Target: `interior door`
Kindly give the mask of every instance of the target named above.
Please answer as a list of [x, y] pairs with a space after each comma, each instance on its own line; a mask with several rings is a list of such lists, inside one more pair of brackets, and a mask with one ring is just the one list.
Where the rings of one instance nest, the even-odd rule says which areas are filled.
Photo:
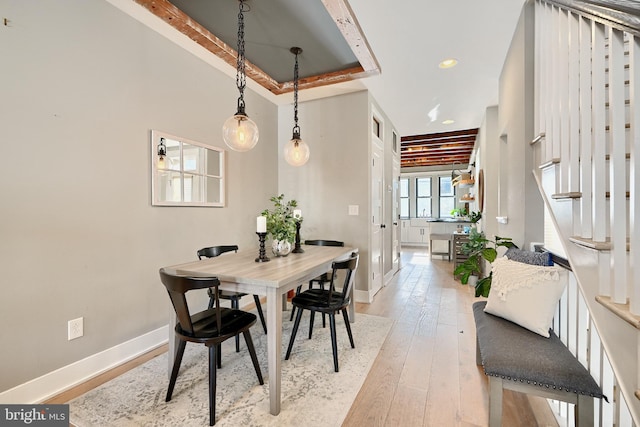
[[372, 156], [371, 163], [372, 167], [371, 178], [371, 211], [372, 215], [371, 222], [371, 258], [370, 262], [371, 270], [371, 296], [375, 295], [381, 288], [383, 283], [383, 260], [382, 253], [384, 233], [383, 228], [385, 229], [383, 203], [384, 190], [383, 173], [383, 148], [382, 141], [379, 136], [379, 121], [377, 134], [375, 123], [372, 139]]
[[400, 250], [401, 252], [400, 239], [401, 234], [399, 217], [400, 201], [400, 196], [399, 192], [400, 188], [400, 164], [399, 159], [394, 158], [393, 165], [392, 203], [392, 267], [393, 273], [397, 272], [400, 266]]

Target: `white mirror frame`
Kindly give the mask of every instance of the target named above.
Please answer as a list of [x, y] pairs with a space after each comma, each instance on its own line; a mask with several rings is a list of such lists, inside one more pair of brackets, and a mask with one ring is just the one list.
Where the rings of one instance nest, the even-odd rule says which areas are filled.
[[[159, 206], [224, 207], [226, 202], [225, 190], [226, 186], [226, 150], [156, 130], [151, 130], [151, 176], [152, 186], [151, 197], [153, 206]], [[204, 149], [204, 159], [199, 159], [206, 165], [206, 158], [215, 154], [218, 158], [217, 170], [212, 173], [205, 171], [184, 170], [183, 143]], [[180, 167], [163, 169], [158, 166], [159, 157], [158, 152], [158, 147], [162, 138], [167, 142], [171, 142], [173, 146], [179, 147]], [[189, 199], [189, 195], [185, 194], [185, 174], [203, 178], [195, 202]], [[171, 180], [179, 185], [173, 196], [177, 200], [168, 200], [162, 197], [162, 180], [166, 178], [166, 173], [171, 173], [175, 176]], [[207, 201], [207, 195], [211, 193], [218, 195], [217, 200]], [[206, 188], [213, 182], [217, 183], [216, 188]], [[169, 154], [166, 147], [165, 152]]]

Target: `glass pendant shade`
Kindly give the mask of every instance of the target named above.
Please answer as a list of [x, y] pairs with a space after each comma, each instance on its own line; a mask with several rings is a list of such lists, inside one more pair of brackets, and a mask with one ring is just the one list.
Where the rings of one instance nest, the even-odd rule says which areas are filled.
[[257, 125], [246, 115], [236, 113], [235, 115], [226, 120], [223, 126], [223, 138], [227, 146], [234, 151], [243, 152], [251, 150], [257, 144], [259, 137], [259, 133]]
[[302, 53], [302, 49], [298, 47], [293, 47], [289, 50], [295, 55], [294, 78], [294, 83], [293, 87], [294, 91], [294, 123], [292, 139], [285, 144], [284, 157], [287, 163], [293, 166], [298, 167], [304, 165], [308, 161], [310, 154], [309, 146], [300, 138], [300, 127], [298, 124], [298, 96], [299, 72], [298, 55]]
[[293, 166], [300, 166], [305, 165], [308, 160], [310, 156], [310, 152], [309, 147], [304, 141], [298, 138], [293, 138], [286, 144], [284, 152], [284, 156], [287, 163]]

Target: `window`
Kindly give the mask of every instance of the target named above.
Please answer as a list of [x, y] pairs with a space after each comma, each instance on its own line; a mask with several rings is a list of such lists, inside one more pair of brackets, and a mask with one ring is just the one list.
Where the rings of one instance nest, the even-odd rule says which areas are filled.
[[452, 217], [451, 212], [455, 207], [455, 193], [451, 178], [450, 176], [439, 176], [439, 217]]
[[379, 138], [381, 138], [381, 125], [380, 121], [376, 118], [374, 116], [372, 124], [372, 131], [375, 136]]
[[432, 202], [431, 179], [429, 176], [424, 178], [416, 178], [416, 217], [432, 217]]
[[[153, 130], [151, 134], [152, 188], [152, 204], [162, 206], [212, 206], [221, 207], [225, 205], [224, 184], [224, 150]], [[163, 146], [164, 155], [160, 156], [160, 146]]]
[[401, 178], [400, 181], [400, 218], [408, 218], [410, 210], [409, 205], [410, 196], [409, 189], [409, 178]]

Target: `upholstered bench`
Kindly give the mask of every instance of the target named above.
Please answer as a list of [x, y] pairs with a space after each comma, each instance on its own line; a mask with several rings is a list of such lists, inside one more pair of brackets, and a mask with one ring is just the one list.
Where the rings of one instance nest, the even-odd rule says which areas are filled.
[[489, 427], [500, 427], [502, 415], [502, 390], [507, 389], [571, 403], [575, 405], [575, 419], [578, 426], [594, 426], [594, 398], [606, 398], [597, 384], [587, 370], [551, 330], [549, 339], [544, 337], [507, 320], [484, 312], [486, 301], [473, 303], [477, 341], [476, 363], [483, 366], [485, 374], [489, 377]]

